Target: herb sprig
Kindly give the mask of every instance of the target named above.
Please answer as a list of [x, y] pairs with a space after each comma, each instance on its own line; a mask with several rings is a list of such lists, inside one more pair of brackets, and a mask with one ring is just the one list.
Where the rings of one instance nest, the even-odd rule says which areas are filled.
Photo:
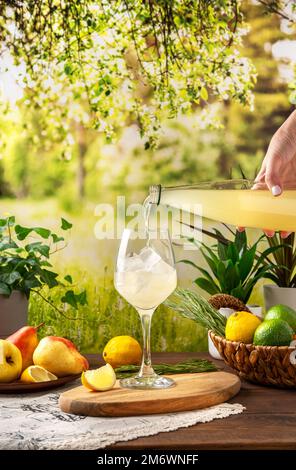
[[[167, 363], [154, 364], [153, 368], [156, 373], [161, 375], [166, 374], [170, 374], [197, 373], [216, 371], [217, 369], [215, 365], [211, 362], [205, 359], [190, 359], [174, 364], [165, 364]], [[139, 371], [140, 367], [136, 365], [125, 365], [115, 369], [117, 379], [125, 378], [133, 375]]]
[[213, 307], [199, 294], [188, 289], [179, 289], [181, 288], [175, 290], [174, 294], [166, 301], [166, 305], [178, 312], [184, 317], [192, 320], [200, 324], [208, 330], [212, 330], [220, 336], [224, 337], [225, 335], [226, 318], [217, 310]]

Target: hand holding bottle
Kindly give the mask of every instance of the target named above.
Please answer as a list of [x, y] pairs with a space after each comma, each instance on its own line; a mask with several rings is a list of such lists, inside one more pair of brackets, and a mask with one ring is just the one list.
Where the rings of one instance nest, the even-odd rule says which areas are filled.
[[273, 136], [271, 140], [260, 170], [255, 180], [255, 184], [254, 189], [261, 189], [266, 186], [274, 196], [279, 196], [286, 187], [296, 187], [296, 111], [294, 111]]
[[[271, 140], [260, 170], [255, 180], [255, 183], [252, 189], [256, 190], [269, 188], [273, 196], [277, 197], [283, 192], [285, 188], [296, 188], [296, 112], [295, 110], [276, 132], [273, 136]], [[264, 231], [266, 235], [270, 237], [276, 232], [266, 229]], [[281, 232], [282, 238], [286, 238], [289, 234], [289, 232]]]

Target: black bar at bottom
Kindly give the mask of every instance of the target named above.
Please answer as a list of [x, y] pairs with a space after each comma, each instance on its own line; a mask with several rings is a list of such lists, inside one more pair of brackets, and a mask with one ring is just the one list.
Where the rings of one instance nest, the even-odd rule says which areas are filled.
[[287, 467], [290, 461], [295, 466], [296, 456], [296, 450], [280, 451], [267, 450], [259, 451], [245, 450], [239, 451], [217, 451], [213, 450], [205, 451], [184, 451], [180, 450], [176, 451], [172, 450], [160, 451], [156, 450], [120, 451], [104, 450], [103, 449], [90, 451], [84, 450], [79, 451], [75, 450], [71, 451], [14, 450], [10, 451], [0, 450], [0, 456], [1, 468], [4, 468], [4, 462], [10, 465], [19, 464], [21, 469], [26, 464], [30, 470], [36, 468], [40, 469], [42, 465], [63, 465], [71, 465], [77, 468], [81, 466], [82, 469], [110, 467], [121, 469], [147, 468], [146, 465], [184, 466], [193, 466], [197, 468], [208, 468], [209, 465], [217, 465], [219, 469], [224, 464], [230, 468], [239, 467], [242, 461], [244, 467], [249, 464], [256, 465], [257, 469], [261, 463], [265, 468], [269, 464]]

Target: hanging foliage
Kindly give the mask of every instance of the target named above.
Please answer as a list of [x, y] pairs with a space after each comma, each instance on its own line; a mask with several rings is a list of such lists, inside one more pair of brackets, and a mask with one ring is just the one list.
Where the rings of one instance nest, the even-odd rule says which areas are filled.
[[145, 141], [146, 148], [156, 145], [162, 121], [182, 113], [190, 113], [195, 106], [205, 107], [216, 100], [233, 100], [252, 107], [252, 89], [255, 78], [254, 70], [249, 60], [242, 56], [240, 50], [242, 39], [247, 30], [240, 8], [241, 1], [231, 0], [221, 0], [214, 2], [207, 0], [87, 0], [18, 0], [6, 1], [0, 0], [0, 46], [3, 53], [10, 52], [17, 64], [21, 65], [18, 80], [25, 89], [23, 104], [31, 111], [33, 106], [38, 112], [42, 138], [49, 137], [51, 141], [62, 141], [71, 146], [73, 122], [104, 132], [107, 139], [111, 140], [117, 130], [128, 122], [136, 122]]

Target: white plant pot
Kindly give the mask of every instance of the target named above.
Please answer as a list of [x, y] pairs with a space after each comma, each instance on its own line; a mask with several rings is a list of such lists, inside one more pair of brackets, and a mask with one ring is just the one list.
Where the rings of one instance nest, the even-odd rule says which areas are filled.
[[[219, 352], [215, 346], [210, 336], [208, 331], [208, 351], [211, 356], [215, 359], [223, 360]], [[219, 311], [221, 314], [227, 318], [234, 312], [234, 310], [229, 308], [220, 308]]]
[[[219, 352], [215, 346], [208, 332], [208, 350], [210, 355], [215, 359], [223, 360]], [[262, 307], [258, 305], [248, 305], [247, 303], [247, 306], [250, 311], [251, 312], [259, 318], [263, 320]], [[223, 308], [219, 309], [219, 311], [224, 316], [227, 318], [234, 312], [234, 310], [227, 308]]]
[[263, 320], [263, 310], [261, 306], [254, 304], [255, 305], [249, 304], [247, 304], [247, 306], [250, 312], [257, 316], [259, 319]]
[[268, 284], [263, 286], [264, 299], [265, 305], [265, 310], [267, 311], [273, 306], [279, 304], [283, 304], [288, 306], [296, 310], [296, 288], [280, 287], [272, 284]]

